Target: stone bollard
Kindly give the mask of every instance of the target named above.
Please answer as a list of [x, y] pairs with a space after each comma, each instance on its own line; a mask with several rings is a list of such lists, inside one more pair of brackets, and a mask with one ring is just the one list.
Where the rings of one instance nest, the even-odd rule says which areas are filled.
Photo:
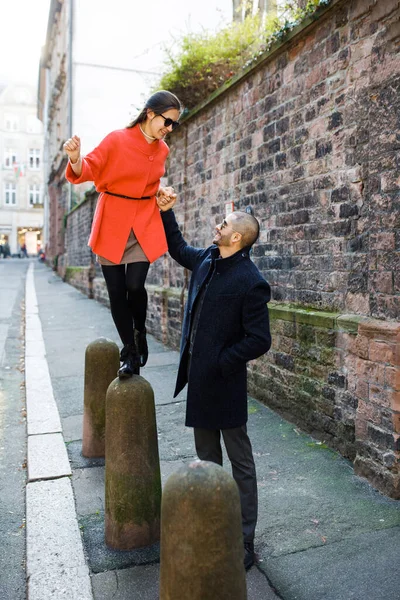
[[82, 447], [82, 454], [86, 457], [105, 457], [105, 413], [106, 395], [108, 387], [115, 377], [120, 366], [119, 351], [117, 344], [106, 338], [97, 338], [86, 347], [85, 358], [84, 405]]
[[246, 600], [247, 596], [245, 571], [243, 563], [244, 553], [239, 492], [236, 484], [232, 477], [218, 465], [207, 461], [197, 461], [184, 466], [168, 478], [163, 491], [161, 518], [161, 557], [160, 580], [160, 600], [175, 600], [179, 598], [195, 600]]
[[107, 392], [106, 411], [105, 522], [105, 538], [107, 546], [120, 550], [128, 550], [151, 545], [159, 540], [160, 530], [161, 480], [153, 387], [142, 377], [135, 374], [132, 378], [124, 380], [115, 379], [110, 385]]

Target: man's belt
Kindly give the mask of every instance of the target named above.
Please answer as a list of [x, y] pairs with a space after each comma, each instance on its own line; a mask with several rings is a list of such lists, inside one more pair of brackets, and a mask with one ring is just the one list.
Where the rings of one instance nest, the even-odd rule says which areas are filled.
[[104, 191], [103, 193], [114, 196], [126, 199], [135, 200], [141, 200], [150, 199], [154, 196], [146, 196], [138, 198], [128, 196], [114, 193], [108, 191]]

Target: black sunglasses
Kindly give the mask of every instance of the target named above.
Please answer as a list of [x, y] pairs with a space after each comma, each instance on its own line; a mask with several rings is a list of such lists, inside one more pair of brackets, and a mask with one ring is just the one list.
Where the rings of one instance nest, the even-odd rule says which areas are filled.
[[173, 131], [175, 129], [180, 125], [179, 121], [175, 121], [170, 118], [167, 118], [165, 117], [160, 112], [159, 116], [161, 116], [164, 120], [164, 126], [167, 127], [172, 126]]

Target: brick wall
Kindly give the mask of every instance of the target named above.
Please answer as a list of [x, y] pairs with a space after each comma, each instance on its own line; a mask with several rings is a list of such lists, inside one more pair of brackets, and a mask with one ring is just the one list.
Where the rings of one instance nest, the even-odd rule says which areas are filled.
[[93, 260], [93, 254], [87, 244], [90, 235], [91, 225], [97, 201], [98, 194], [93, 190], [86, 193], [84, 201], [79, 206], [79, 211], [77, 206], [68, 214], [66, 226], [66, 246], [68, 254], [68, 264], [76, 266], [84, 266], [90, 264]]
[[[270, 353], [249, 366], [250, 393], [353, 460], [357, 471], [386, 493], [400, 498], [400, 388], [399, 327], [395, 321], [400, 313], [400, 200], [399, 158], [400, 66], [400, 4], [398, 0], [336, 0], [313, 21], [293, 33], [290, 39], [275, 48], [233, 84], [192, 113], [170, 139], [171, 152], [168, 167], [168, 180], [180, 193], [176, 213], [186, 239], [198, 247], [210, 244], [214, 227], [225, 213], [225, 203], [233, 202], [235, 210], [251, 205], [261, 224], [261, 237], [254, 249], [253, 259], [272, 286], [273, 301], [271, 307], [273, 346]], [[151, 266], [148, 281], [149, 299], [148, 328], [164, 342], [178, 348], [188, 274], [166, 255]], [[94, 296], [107, 301], [103, 283], [98, 276], [92, 285]]]

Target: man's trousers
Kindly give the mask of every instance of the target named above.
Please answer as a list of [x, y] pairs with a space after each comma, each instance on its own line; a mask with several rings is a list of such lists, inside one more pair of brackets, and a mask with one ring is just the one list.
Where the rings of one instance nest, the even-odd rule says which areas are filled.
[[220, 437], [221, 433], [232, 468], [232, 475], [238, 486], [240, 495], [242, 518], [242, 525], [244, 542], [253, 542], [254, 538], [257, 519], [258, 505], [258, 499], [256, 473], [251, 443], [247, 434], [247, 425], [237, 428], [218, 430], [213, 430], [194, 428], [194, 434], [196, 450], [199, 459], [216, 463], [222, 466], [223, 461]]

